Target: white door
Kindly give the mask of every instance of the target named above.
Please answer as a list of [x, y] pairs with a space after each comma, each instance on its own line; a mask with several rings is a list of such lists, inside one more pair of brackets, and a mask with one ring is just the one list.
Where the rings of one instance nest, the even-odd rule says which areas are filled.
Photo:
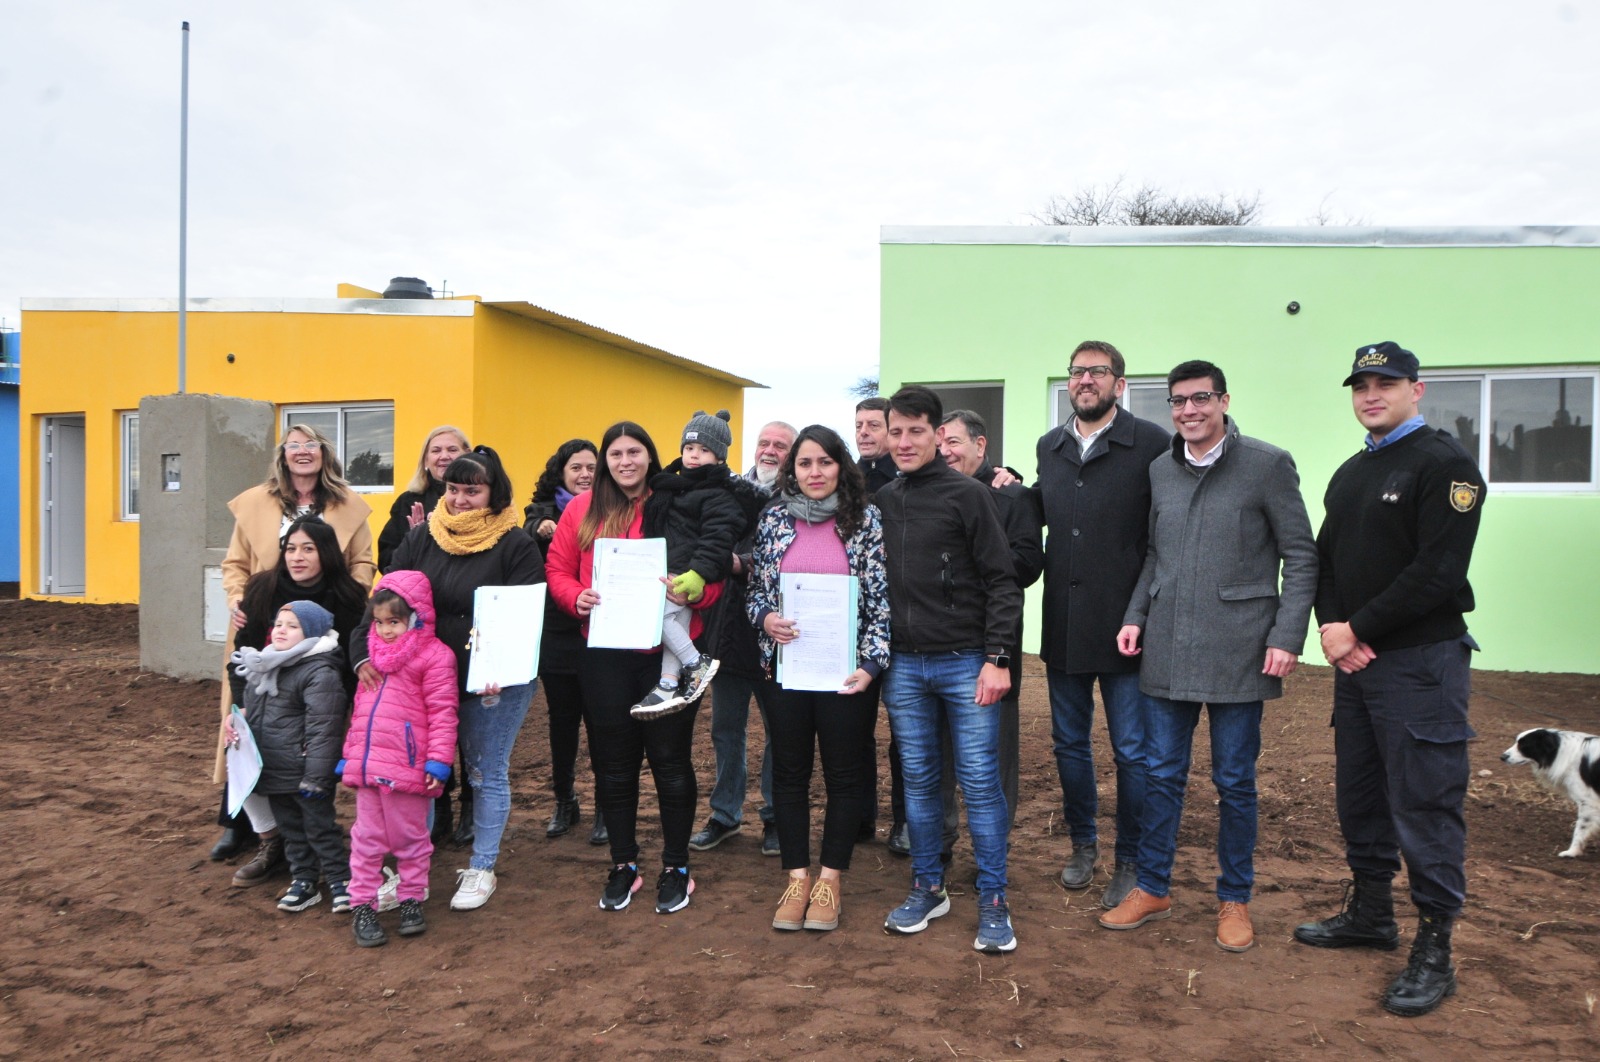
[[41, 521], [41, 590], [47, 594], [72, 595], [85, 593], [85, 462], [84, 417], [47, 417], [44, 422]]

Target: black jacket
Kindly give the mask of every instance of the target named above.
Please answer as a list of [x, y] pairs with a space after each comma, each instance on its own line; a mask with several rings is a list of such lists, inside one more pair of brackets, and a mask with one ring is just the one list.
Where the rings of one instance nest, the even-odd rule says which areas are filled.
[[[546, 582], [542, 554], [525, 533], [515, 529], [507, 532], [490, 548], [468, 555], [449, 554], [436, 543], [426, 523], [411, 530], [394, 554], [390, 570], [418, 570], [428, 577], [432, 588], [437, 636], [456, 654], [459, 689], [465, 694], [475, 593], [479, 586], [531, 585]], [[357, 666], [368, 657], [366, 623], [351, 634], [350, 661]]]
[[412, 504], [421, 502], [425, 513], [430, 513], [444, 494], [444, 483], [430, 476], [427, 488], [422, 492], [403, 491], [392, 504], [389, 518], [377, 540], [378, 566], [380, 571], [388, 571], [393, 554], [411, 529], [409, 520]]
[[734, 552], [741, 556], [742, 574], [729, 573], [721, 595], [706, 621], [707, 627], [702, 640], [710, 647], [708, 651], [719, 660], [721, 672], [753, 680], [764, 679], [756, 630], [749, 619], [745, 606], [755, 528], [761, 510], [777, 501], [757, 486], [755, 492], [759, 507], [749, 529], [736, 546]]
[[262, 757], [262, 773], [254, 790], [264, 795], [292, 794], [303, 788], [314, 788], [331, 795], [337, 782], [333, 770], [343, 747], [349, 704], [343, 681], [338, 647], [282, 666], [276, 674], [277, 695], [260, 694], [252, 687], [245, 691], [243, 710]]
[[1084, 461], [1071, 422], [1050, 430], [1037, 443], [1037, 477], [1033, 489], [1039, 498], [1048, 535], [1045, 552], [1044, 595], [1040, 656], [1049, 666], [1071, 673], [1127, 673], [1139, 670], [1139, 657], [1123, 657], [1115, 647], [1124, 612], [1140, 576], [1147, 550], [1151, 494], [1149, 465], [1167, 451], [1170, 433], [1119, 408], [1109, 429], [1094, 443]]
[[650, 481], [651, 494], [644, 503], [642, 532], [645, 537], [666, 537], [668, 571], [677, 574], [693, 570], [709, 584], [727, 577], [735, 544], [747, 534], [760, 507], [760, 497], [752, 484], [720, 464], [684, 469], [680, 457]]
[[[1037, 496], [1020, 482], [995, 490], [992, 484], [996, 468], [987, 464], [972, 477], [992, 490], [991, 496], [1009, 545], [1010, 555], [1019, 588], [1026, 589], [1038, 580], [1043, 570], [1044, 558], [1042, 535], [1042, 521]], [[1010, 647], [1012, 685], [1006, 696], [1014, 700], [1021, 692], [1021, 643], [1023, 636], [1023, 621], [1018, 617], [1018, 642]]]
[[904, 474], [878, 492], [874, 500], [882, 512], [890, 591], [892, 650], [907, 652], [931, 652], [981, 649], [991, 654], [1011, 651], [1018, 644], [1023, 596], [1016, 579], [1005, 534], [998, 519], [993, 489], [955, 470], [936, 457], [916, 471]]
[[[259, 617], [247, 615], [246, 624], [236, 632], [234, 647], [262, 649], [269, 643], [272, 619], [284, 605], [301, 600], [312, 601], [328, 610], [333, 616], [333, 629], [338, 633], [340, 650], [336, 655], [348, 696], [352, 698], [355, 692], [355, 675], [349, 665], [344, 651], [354, 630], [360, 625], [364, 610], [364, 602], [340, 600], [320, 581], [310, 587], [297, 584], [285, 573], [279, 575], [275, 570], [252, 576], [246, 585], [245, 604], [253, 604], [252, 589], [256, 580], [274, 580], [269, 608]], [[233, 704], [243, 707], [244, 680], [229, 667], [228, 674]]]
[[[579, 619], [560, 607], [552, 595], [547, 594], [543, 632], [540, 653], [540, 674], [576, 674], [582, 651], [586, 646]], [[559, 521], [560, 513], [555, 500], [545, 501], [531, 501], [524, 509], [524, 530], [538, 549], [542, 560], [546, 559], [550, 540], [538, 537], [536, 529], [543, 520]]]
[[877, 491], [897, 478], [898, 470], [890, 453], [886, 452], [874, 458], [858, 458], [858, 464], [864, 476], [869, 497], [875, 495]]

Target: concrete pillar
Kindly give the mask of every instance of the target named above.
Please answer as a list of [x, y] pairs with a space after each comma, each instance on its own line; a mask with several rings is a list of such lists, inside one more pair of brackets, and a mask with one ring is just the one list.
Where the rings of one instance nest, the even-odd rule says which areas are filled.
[[228, 618], [219, 571], [234, 527], [226, 502], [265, 479], [275, 446], [275, 409], [271, 403], [218, 395], [176, 394], [144, 397], [140, 403], [140, 662], [143, 669], [185, 679], [221, 678]]

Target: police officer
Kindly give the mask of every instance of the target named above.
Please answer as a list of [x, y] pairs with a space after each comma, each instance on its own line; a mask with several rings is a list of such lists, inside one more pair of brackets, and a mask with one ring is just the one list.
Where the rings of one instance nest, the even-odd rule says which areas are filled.
[[1295, 929], [1296, 940], [1318, 947], [1398, 947], [1390, 884], [1404, 857], [1419, 922], [1407, 967], [1389, 986], [1381, 1002], [1392, 1013], [1412, 1017], [1432, 1011], [1457, 988], [1451, 953], [1451, 928], [1465, 901], [1465, 826], [1463, 804], [1468, 782], [1470, 652], [1476, 648], [1463, 617], [1475, 604], [1466, 576], [1483, 506], [1483, 478], [1472, 456], [1447, 432], [1427, 426], [1418, 409], [1426, 386], [1418, 380], [1418, 358], [1391, 341], [1359, 348], [1348, 379], [1356, 418], [1368, 432], [1364, 448], [1335, 471], [1325, 494], [1326, 516], [1317, 540], [1321, 566], [1316, 611], [1324, 654], [1336, 668], [1334, 703], [1337, 808], [1354, 880], [1339, 914]]

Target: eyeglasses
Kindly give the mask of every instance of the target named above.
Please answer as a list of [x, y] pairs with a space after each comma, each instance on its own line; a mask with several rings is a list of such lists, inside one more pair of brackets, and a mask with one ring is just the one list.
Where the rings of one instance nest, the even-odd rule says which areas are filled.
[[1094, 366], [1074, 366], [1068, 369], [1068, 376], [1074, 380], [1080, 380], [1083, 376], [1088, 375], [1098, 381], [1115, 375], [1114, 371], [1110, 366], [1096, 365]]
[[314, 451], [320, 449], [321, 443], [317, 441], [308, 441], [303, 443], [297, 442], [289, 442], [284, 444], [284, 450], [287, 452]]
[[1224, 397], [1226, 393], [1219, 391], [1199, 391], [1183, 396], [1175, 395], [1169, 396], [1164, 400], [1175, 410], [1182, 409], [1186, 402], [1192, 402], [1197, 409], [1202, 409], [1206, 407], [1215, 399]]

